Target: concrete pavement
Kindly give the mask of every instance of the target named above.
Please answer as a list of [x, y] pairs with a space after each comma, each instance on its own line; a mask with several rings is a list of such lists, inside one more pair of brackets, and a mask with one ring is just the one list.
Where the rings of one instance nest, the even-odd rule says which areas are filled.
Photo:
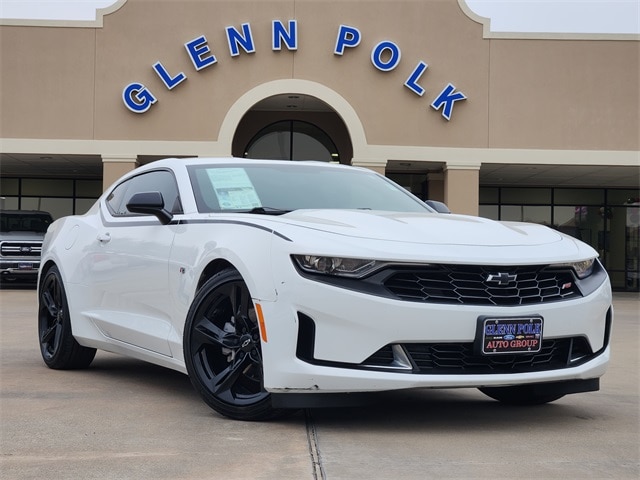
[[617, 294], [615, 299], [616, 319], [613, 334], [613, 362], [598, 392], [568, 396], [555, 403], [535, 408], [509, 408], [491, 400], [475, 390], [391, 392], [384, 407], [326, 409], [298, 412], [288, 418], [264, 423], [235, 422], [216, 415], [201, 401], [183, 374], [100, 351], [90, 369], [83, 371], [54, 371], [45, 367], [40, 357], [36, 329], [36, 296], [33, 290], [4, 289], [0, 291], [0, 476], [4, 479], [248, 479], [323, 479], [532, 478], [592, 479], [640, 477], [639, 385], [638, 381], [640, 305], [638, 294]]

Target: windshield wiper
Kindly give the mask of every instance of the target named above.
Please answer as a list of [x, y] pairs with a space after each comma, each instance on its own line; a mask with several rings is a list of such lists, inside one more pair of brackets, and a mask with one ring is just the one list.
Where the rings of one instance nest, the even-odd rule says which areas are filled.
[[256, 207], [246, 211], [240, 212], [243, 213], [259, 214], [266, 215], [281, 215], [292, 212], [290, 210], [286, 210], [270, 207]]

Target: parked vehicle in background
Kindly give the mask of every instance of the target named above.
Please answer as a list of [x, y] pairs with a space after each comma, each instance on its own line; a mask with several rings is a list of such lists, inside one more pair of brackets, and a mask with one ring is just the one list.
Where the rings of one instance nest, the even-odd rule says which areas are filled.
[[4, 283], [36, 283], [39, 270], [43, 239], [48, 227], [53, 221], [51, 214], [44, 211], [20, 210], [0, 210], [0, 280]]

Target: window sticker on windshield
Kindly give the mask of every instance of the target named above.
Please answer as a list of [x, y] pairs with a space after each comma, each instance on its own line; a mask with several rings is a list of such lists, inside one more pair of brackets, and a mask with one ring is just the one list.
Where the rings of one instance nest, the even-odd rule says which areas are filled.
[[241, 168], [216, 168], [208, 170], [209, 178], [213, 186], [221, 210], [249, 209], [261, 206], [261, 202], [255, 189], [245, 170]]

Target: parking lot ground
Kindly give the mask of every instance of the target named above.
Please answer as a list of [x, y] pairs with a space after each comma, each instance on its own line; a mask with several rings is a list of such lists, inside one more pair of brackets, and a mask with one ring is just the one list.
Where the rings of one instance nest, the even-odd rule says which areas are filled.
[[613, 357], [609, 370], [601, 380], [601, 391], [567, 396], [551, 404], [534, 407], [509, 407], [493, 401], [475, 389], [449, 390], [419, 390], [389, 393], [385, 406], [361, 410], [348, 409], [314, 410], [312, 414], [317, 427], [322, 465], [329, 479], [423, 479], [427, 478], [476, 479], [640, 479], [639, 375], [640, 302], [637, 294], [616, 294], [614, 302], [616, 319], [612, 340]]
[[311, 467], [304, 418], [301, 414], [273, 423], [237, 422], [218, 416], [203, 403], [184, 374], [106, 352], [99, 352], [90, 369], [78, 371], [57, 371], [46, 368], [41, 360], [37, 339], [35, 295], [34, 290], [1, 290], [0, 295], [1, 321], [0, 338], [1, 355], [0, 376], [1, 387], [0, 414], [2, 427], [0, 476], [4, 479], [150, 479], [268, 478], [299, 479], [311, 478]]
[[639, 380], [640, 300], [637, 294], [615, 294], [616, 319], [612, 337], [613, 359], [599, 392], [571, 395], [549, 405], [532, 408], [505, 407], [474, 390], [426, 390], [388, 393], [384, 405], [356, 408], [312, 409], [272, 422], [237, 422], [218, 416], [201, 401], [183, 374], [101, 351], [89, 370], [80, 371], [53, 371], [44, 366], [39, 353], [36, 329], [36, 296], [34, 290], [2, 289], [0, 295], [0, 477], [4, 479], [294, 479], [424, 479], [435, 478], [636, 479], [640, 477], [640, 399]]

